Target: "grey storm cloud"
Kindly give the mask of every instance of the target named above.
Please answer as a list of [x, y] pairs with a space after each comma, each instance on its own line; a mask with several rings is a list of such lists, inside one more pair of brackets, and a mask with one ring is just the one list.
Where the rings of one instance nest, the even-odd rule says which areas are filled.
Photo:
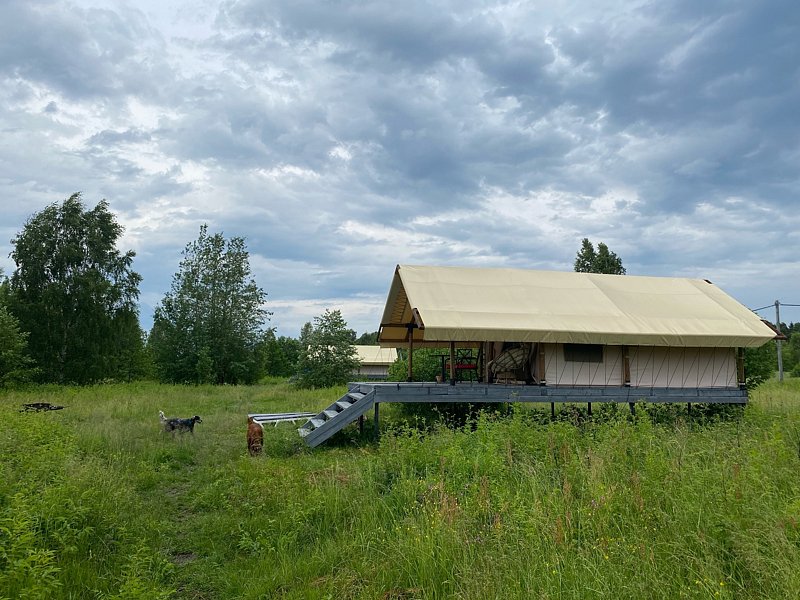
[[8, 273], [8, 241], [31, 213], [80, 189], [89, 204], [106, 197], [119, 217], [143, 275], [142, 314], [145, 327], [180, 258], [180, 251], [206, 221], [212, 230], [246, 237], [256, 275], [274, 307], [273, 322], [282, 334], [296, 335], [302, 323], [329, 306], [340, 307], [357, 330], [375, 329], [394, 264], [404, 262], [570, 269], [582, 236], [605, 242], [622, 256], [629, 273], [708, 277], [750, 305], [762, 305], [783, 294], [800, 302], [798, 186], [800, 127], [795, 115], [800, 99], [800, 5], [786, 0], [770, 2], [605, 2], [564, 5], [481, 1], [396, 3], [371, 1], [352, 3], [230, 1], [117, 3], [110, 0], [18, 0], [0, 5], [0, 185], [4, 191], [0, 265]]

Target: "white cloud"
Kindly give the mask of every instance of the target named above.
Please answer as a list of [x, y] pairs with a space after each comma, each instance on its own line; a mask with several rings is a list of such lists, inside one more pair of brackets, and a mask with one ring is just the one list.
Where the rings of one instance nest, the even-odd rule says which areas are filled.
[[122, 245], [138, 251], [136, 267], [142, 274], [143, 323], [167, 286], [187, 242], [196, 238], [200, 224], [247, 239], [255, 275], [269, 294], [280, 333], [296, 335], [300, 325], [331, 305], [349, 309], [360, 330], [374, 329], [395, 263], [405, 262], [570, 269], [582, 236], [605, 242], [622, 257], [629, 273], [704, 276], [730, 287], [747, 304], [800, 298], [797, 199], [800, 126], [795, 115], [800, 96], [794, 78], [800, 39], [790, 17], [798, 12], [793, 3], [714, 5], [611, 1], [584, 3], [454, 2], [393, 6], [374, 1], [335, 7], [312, 2], [203, 1], [174, 3], [53, 0], [46, 5], [14, 0], [0, 5], [0, 265], [10, 272], [9, 241], [32, 213], [81, 189], [88, 204], [107, 198], [126, 230]]

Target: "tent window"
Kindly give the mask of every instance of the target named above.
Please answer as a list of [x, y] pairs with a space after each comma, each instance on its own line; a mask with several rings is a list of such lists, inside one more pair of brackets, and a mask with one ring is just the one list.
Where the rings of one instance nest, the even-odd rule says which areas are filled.
[[603, 363], [603, 346], [599, 344], [564, 344], [564, 360], [570, 362], [580, 362]]

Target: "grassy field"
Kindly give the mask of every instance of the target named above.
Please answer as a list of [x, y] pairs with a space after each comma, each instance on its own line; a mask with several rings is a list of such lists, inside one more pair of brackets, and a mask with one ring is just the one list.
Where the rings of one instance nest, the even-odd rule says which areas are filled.
[[[687, 413], [684, 406], [628, 414], [627, 408], [599, 407], [590, 421], [568, 410], [552, 423], [546, 413], [521, 406], [512, 416], [485, 416], [462, 430], [405, 428], [397, 411], [381, 409], [384, 429], [380, 442], [359, 438], [355, 426], [316, 450], [307, 450], [290, 424], [265, 430], [265, 455], [251, 459], [245, 449], [245, 413], [322, 409], [344, 390], [297, 391], [278, 381], [255, 387], [172, 387], [146, 383], [78, 388], [45, 388], [0, 392], [0, 598], [409, 598], [800, 598], [800, 380], [767, 383], [756, 391], [748, 408], [735, 414]], [[173, 437], [159, 433], [158, 410], [170, 415], [203, 416], [195, 434]], [[24, 402], [50, 402], [67, 406], [56, 413], [19, 413]]]

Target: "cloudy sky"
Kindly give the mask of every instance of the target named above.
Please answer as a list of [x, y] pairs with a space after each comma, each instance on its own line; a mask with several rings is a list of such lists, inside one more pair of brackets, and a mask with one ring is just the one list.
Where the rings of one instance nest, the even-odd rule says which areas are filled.
[[[269, 0], [118, 1], [2, 0], [0, 12], [0, 268], [11, 273], [10, 241], [31, 214], [80, 190], [88, 206], [106, 198], [126, 232], [120, 246], [137, 251], [135, 269], [142, 274], [141, 309], [143, 327], [150, 327], [153, 308], [168, 289], [183, 248], [207, 222], [211, 231], [246, 238], [256, 279], [265, 290], [278, 334], [297, 336], [301, 325], [327, 308], [339, 308], [357, 332], [376, 330], [396, 263], [523, 267], [570, 271], [582, 237], [605, 242], [621, 256], [629, 274], [708, 278], [752, 309], [780, 301], [800, 304], [800, 4], [795, 0], [590, 0], [572, 2], [467, 0], [428, 2]], [[800, 309], [785, 307], [782, 320], [800, 321]]]

